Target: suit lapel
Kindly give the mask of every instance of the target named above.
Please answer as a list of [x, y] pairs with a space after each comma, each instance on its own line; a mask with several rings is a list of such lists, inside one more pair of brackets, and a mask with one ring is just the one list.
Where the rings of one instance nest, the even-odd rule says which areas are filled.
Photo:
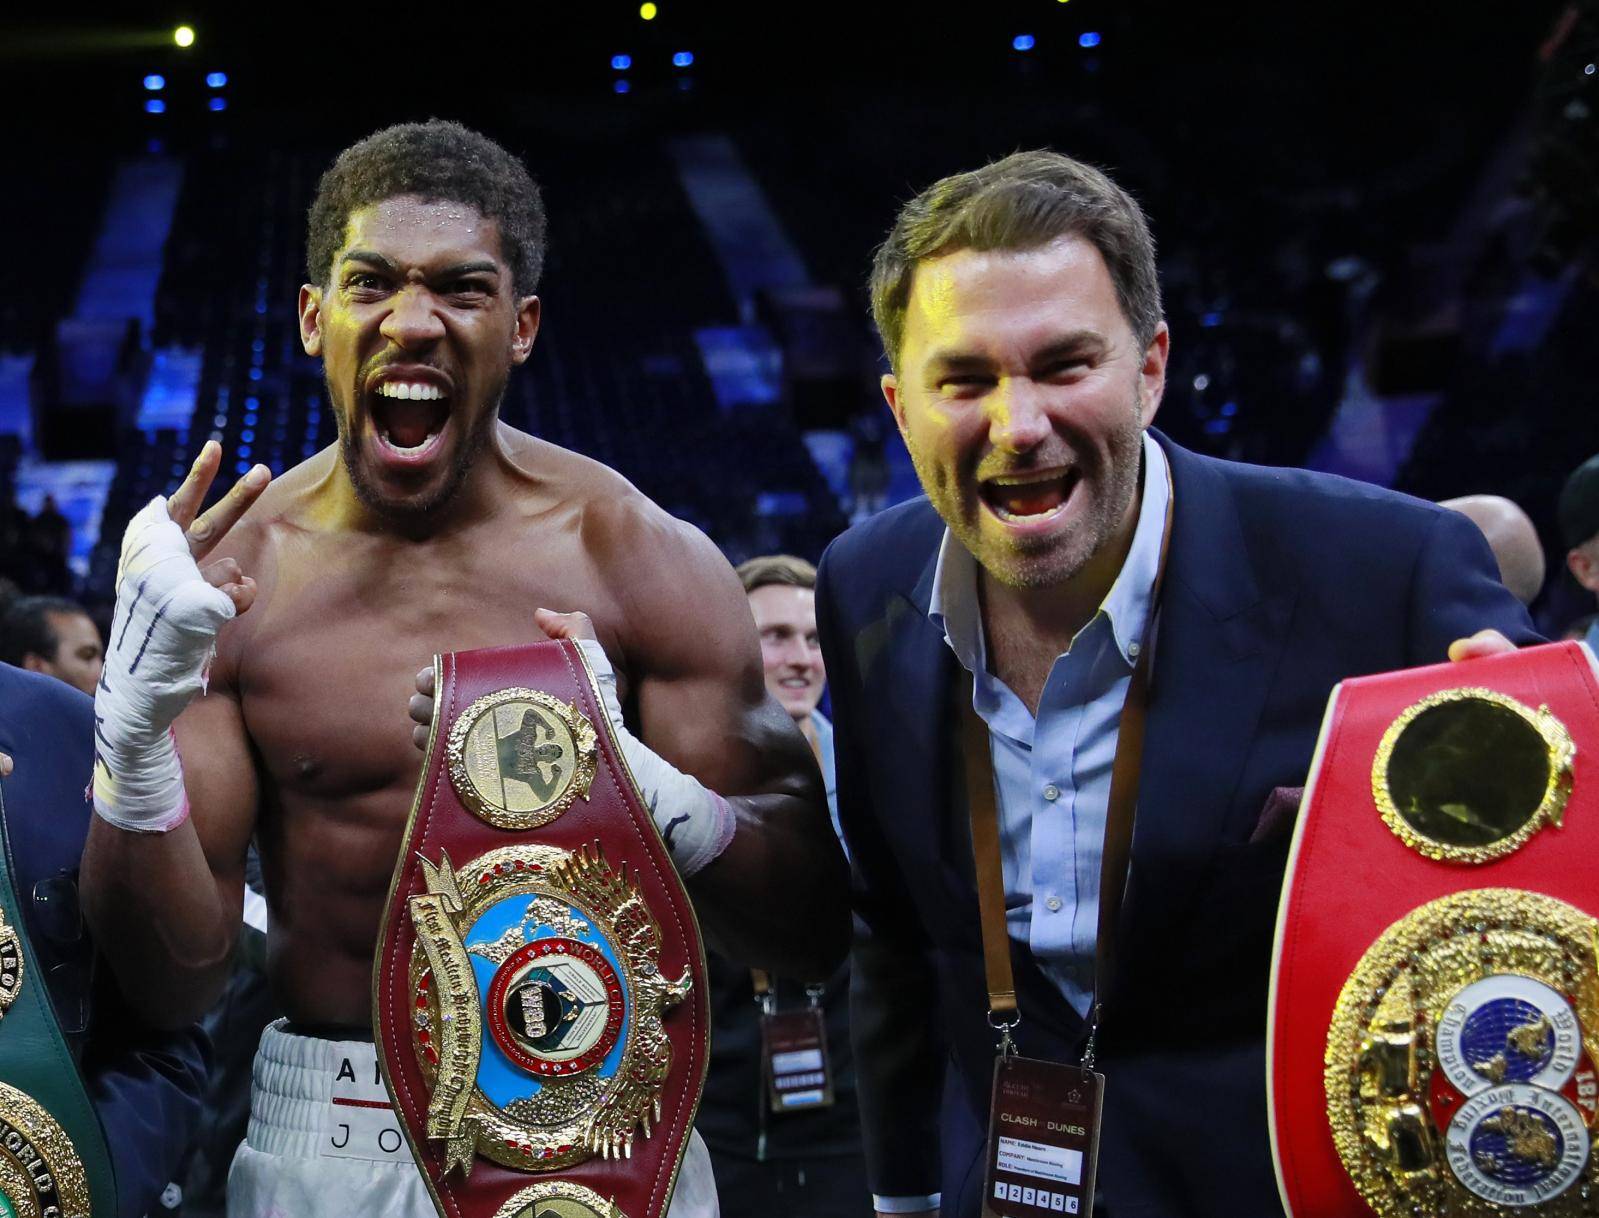
[[1122, 930], [1137, 901], [1137, 924], [1178, 918], [1227, 827], [1227, 817], [1284, 646], [1295, 595], [1292, 589], [1262, 589], [1256, 579], [1231, 491], [1217, 468], [1161, 439], [1172, 466], [1175, 507], [1168, 575], [1161, 605], [1127, 901]]

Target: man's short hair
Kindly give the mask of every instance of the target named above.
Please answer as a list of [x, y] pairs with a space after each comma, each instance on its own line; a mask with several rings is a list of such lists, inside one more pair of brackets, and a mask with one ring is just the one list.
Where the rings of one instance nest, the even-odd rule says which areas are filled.
[[13, 600], [0, 619], [0, 661], [20, 667], [28, 654], [54, 662], [61, 642], [48, 618], [51, 613], [86, 617], [86, 609], [70, 599], [52, 596], [28, 596]]
[[331, 283], [334, 259], [344, 239], [350, 215], [363, 208], [400, 195], [467, 204], [496, 224], [517, 295], [533, 295], [540, 279], [546, 243], [546, 218], [540, 191], [521, 161], [489, 138], [452, 121], [433, 119], [423, 123], [400, 124], [384, 128], [344, 150], [322, 176], [308, 214], [307, 271], [311, 282], [324, 287]]
[[1144, 212], [1130, 194], [1096, 168], [1051, 150], [1020, 151], [979, 169], [946, 177], [928, 187], [902, 208], [885, 242], [876, 250], [869, 285], [874, 320], [891, 365], [897, 368], [914, 271], [920, 262], [964, 249], [1016, 251], [1034, 249], [1063, 236], [1081, 236], [1098, 250], [1107, 266], [1119, 303], [1141, 349], [1150, 343], [1163, 316], [1154, 244]]
[[801, 557], [783, 554], [752, 557], [738, 566], [736, 571], [747, 594], [761, 587], [772, 585], [784, 585], [814, 590], [816, 580], [816, 568]]

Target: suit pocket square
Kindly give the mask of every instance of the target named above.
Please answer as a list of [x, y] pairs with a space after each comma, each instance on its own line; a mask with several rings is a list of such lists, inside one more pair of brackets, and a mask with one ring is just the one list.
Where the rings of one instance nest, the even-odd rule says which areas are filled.
[[1291, 834], [1304, 793], [1304, 787], [1277, 787], [1272, 790], [1265, 801], [1255, 826], [1248, 840], [1251, 845], [1272, 841]]

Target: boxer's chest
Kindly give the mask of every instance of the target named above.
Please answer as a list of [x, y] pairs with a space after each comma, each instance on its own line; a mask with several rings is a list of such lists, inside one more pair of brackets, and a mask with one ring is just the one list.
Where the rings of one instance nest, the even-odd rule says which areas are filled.
[[239, 692], [247, 730], [265, 770], [283, 793], [338, 800], [391, 789], [408, 795], [420, 770], [421, 753], [413, 745], [407, 709], [417, 674], [438, 653], [531, 642], [544, 637], [533, 623], [534, 608], [581, 609], [594, 617], [603, 639], [615, 637], [615, 603], [580, 562], [550, 569], [545, 564], [519, 562], [509, 555], [473, 556], [440, 564], [352, 563], [323, 567], [311, 578], [290, 569], [281, 571], [240, 662]]

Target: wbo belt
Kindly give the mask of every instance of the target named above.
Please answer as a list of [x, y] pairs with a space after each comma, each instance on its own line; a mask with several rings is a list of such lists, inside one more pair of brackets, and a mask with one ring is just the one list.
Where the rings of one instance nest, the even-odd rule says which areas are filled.
[[1293, 1218], [1525, 1215], [1545, 1217], [1599, 1213], [1599, 1157], [1592, 1148], [1599, 1119], [1599, 883], [1599, 683], [1587, 649], [1573, 642], [1527, 649], [1509, 655], [1346, 681], [1333, 692], [1299, 820], [1278, 920], [1269, 1017], [1268, 1074], [1273, 1150], [1283, 1202]]
[[427, 753], [385, 911], [374, 972], [374, 1021], [379, 1067], [439, 1214], [448, 1218], [656, 1218], [668, 1206], [707, 1071], [709, 1015], [703, 947], [691, 903], [614, 738], [591, 673], [574, 643], [553, 642], [436, 656], [435, 712]]
[[105, 1137], [74, 1058], [57, 1021], [43, 973], [31, 945], [13, 879], [15, 872], [4, 800], [0, 796], [0, 1218], [86, 1218], [117, 1213], [116, 1183]]

